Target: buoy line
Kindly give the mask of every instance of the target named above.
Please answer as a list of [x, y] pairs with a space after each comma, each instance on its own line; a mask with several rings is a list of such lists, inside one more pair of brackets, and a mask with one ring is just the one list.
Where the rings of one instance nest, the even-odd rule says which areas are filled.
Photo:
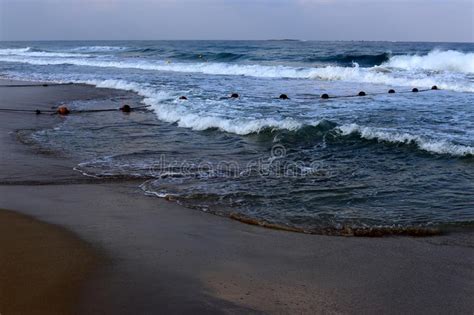
[[102, 109], [80, 110], [70, 110], [66, 105], [61, 105], [55, 110], [50, 110], [28, 109], [1, 108], [0, 107], [0, 112], [24, 113], [33, 113], [39, 115], [45, 113], [52, 115], [58, 114], [63, 116], [71, 114], [77, 114], [88, 113], [120, 111], [125, 113], [129, 113], [135, 110], [142, 110], [151, 106], [147, 105], [142, 106], [132, 107], [128, 105], [124, 105], [120, 108]]
[[0, 88], [4, 88], [21, 87], [42, 87], [57, 86], [68, 85], [72, 85], [75, 83], [71, 82], [67, 82], [69, 83], [52, 83], [34, 84], [16, 84], [4, 85], [0, 85]]
[[388, 90], [388, 92], [381, 92], [367, 93], [361, 90], [358, 94], [354, 95], [347, 95], [331, 96], [325, 93], [320, 96], [323, 99], [328, 99], [345, 98], [360, 97], [376, 95], [391, 94], [400, 94], [415, 93], [439, 90], [439, 88], [435, 85], [428, 89], [423, 89], [413, 88], [413, 89], [409, 91], [405, 91], [397, 92], [393, 89]]
[[[124, 113], [129, 113], [134, 110], [144, 109], [150, 107], [151, 105], [132, 107], [126, 104], [119, 108], [100, 109], [80, 110], [70, 110], [67, 106], [63, 105], [59, 106], [56, 110], [23, 109], [7, 108], [0, 108], [0, 112], [34, 113], [37, 115], [44, 113], [48, 113], [52, 115], [58, 114], [64, 116], [73, 113], [77, 114], [86, 113], [107, 112], [120, 111]], [[388, 92], [383, 92], [367, 93], [361, 90], [358, 94], [352, 95], [347, 95], [331, 96], [326, 93], [321, 95], [320, 98], [325, 100], [330, 99], [361, 97], [374, 95], [391, 94], [399, 93], [397, 94], [413, 93], [417, 93], [438, 90], [440, 89], [435, 85], [428, 89], [422, 89], [414, 88], [410, 91], [405, 91], [397, 92], [393, 89], [389, 89]], [[290, 100], [289, 96], [285, 94], [281, 94], [277, 99], [284, 100]], [[233, 93], [227, 98], [232, 99], [239, 99], [240, 95], [237, 93]], [[189, 97], [181, 96], [177, 100], [187, 101]], [[55, 84], [58, 85], [69, 85], [74, 83], [68, 83], [66, 84]], [[36, 86], [34, 85], [21, 85], [22, 87], [27, 86]]]
[[[320, 95], [320, 98], [325, 100], [328, 99], [351, 98], [378, 95], [387, 94], [399, 94], [414, 93], [431, 91], [440, 89], [435, 85], [428, 89], [422, 89], [414, 88], [409, 91], [405, 91], [397, 92], [393, 89], [389, 89], [388, 92], [382, 92], [366, 93], [365, 91], [361, 91], [357, 94], [353, 95], [338, 95], [332, 96], [326, 93]], [[237, 93], [233, 93], [228, 96], [219, 99], [240, 99], [242, 96]], [[274, 98], [275, 99], [283, 100], [287, 100], [294, 99], [285, 94], [280, 94], [279, 96]], [[185, 101], [189, 100], [188, 96], [183, 95], [179, 97], [178, 96], [178, 100]], [[312, 99], [310, 98], [304, 98], [307, 99]]]

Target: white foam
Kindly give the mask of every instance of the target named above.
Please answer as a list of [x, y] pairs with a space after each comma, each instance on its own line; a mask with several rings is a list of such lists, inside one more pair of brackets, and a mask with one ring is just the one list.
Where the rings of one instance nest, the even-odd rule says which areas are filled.
[[12, 60], [15, 56], [28, 57], [45, 57], [50, 58], [57, 57], [61, 58], [68, 57], [88, 57], [89, 55], [83, 54], [60, 52], [35, 51], [33, 51], [30, 46], [25, 48], [11, 49], [0, 49], [0, 56], [11, 56]]
[[128, 49], [128, 47], [114, 46], [79, 46], [81, 47], [77, 47], [70, 49], [70, 51], [89, 52], [107, 52], [120, 51]]
[[[280, 120], [272, 118], [255, 119], [247, 118], [229, 118], [216, 115], [205, 115], [201, 113], [191, 112], [188, 106], [169, 101], [176, 100], [177, 95], [163, 91], [157, 91], [155, 87], [128, 81], [127, 80], [78, 80], [74, 82], [90, 84], [99, 87], [132, 91], [144, 97], [144, 103], [151, 106], [158, 118], [163, 121], [176, 124], [181, 127], [197, 130], [204, 130], [212, 128], [216, 128], [222, 131], [243, 135], [258, 133], [267, 129], [296, 131], [307, 125], [317, 126], [321, 121], [317, 120], [311, 123], [303, 122], [290, 118]], [[361, 126], [357, 124], [345, 124], [335, 128], [343, 135], [357, 134], [364, 139], [404, 144], [416, 144], [421, 150], [438, 154], [447, 154], [455, 156], [463, 156], [474, 155], [474, 147], [456, 144], [441, 139], [437, 140], [385, 128], [380, 128]]]
[[357, 65], [353, 67], [347, 67], [329, 66], [322, 68], [316, 68], [311, 71], [310, 77], [316, 79], [330, 81], [339, 81], [365, 83], [377, 84], [381, 84], [389, 86], [427, 87], [435, 85], [442, 89], [463, 92], [474, 92], [474, 83], [473, 83], [453, 75], [434, 76], [417, 73], [417, 74], [402, 74], [387, 72], [386, 69], [380, 67], [366, 68], [361, 68]]
[[361, 137], [370, 140], [386, 141], [386, 142], [406, 144], [415, 144], [422, 150], [433, 153], [440, 154], [447, 154], [457, 156], [461, 156], [474, 155], [474, 147], [450, 143], [446, 140], [438, 140], [428, 139], [420, 136], [407, 133], [401, 133], [393, 130], [370, 127], [360, 126], [356, 124], [348, 124], [337, 127], [337, 128], [342, 135], [358, 134]]
[[303, 123], [294, 119], [288, 118], [280, 120], [271, 118], [256, 119], [248, 118], [229, 118], [216, 115], [205, 115], [201, 113], [190, 112], [188, 108], [175, 103], [162, 101], [176, 99], [176, 95], [162, 91], [158, 91], [154, 88], [136, 83], [133, 83], [121, 80], [109, 80], [99, 81], [89, 80], [80, 82], [90, 84], [100, 87], [119, 89], [133, 91], [144, 97], [144, 103], [151, 106], [159, 119], [166, 122], [175, 123], [180, 127], [196, 130], [205, 130], [215, 128], [227, 132], [243, 135], [260, 132], [266, 129], [275, 129], [296, 130], [303, 127]]
[[[309, 124], [307, 122], [303, 122], [290, 118], [280, 120], [272, 118], [253, 119], [249, 118], [230, 118], [219, 116], [205, 115], [201, 113], [196, 113], [190, 112], [188, 107], [171, 102], [163, 102], [176, 99], [176, 95], [162, 91], [158, 91], [153, 87], [122, 80], [104, 80], [100, 81], [90, 80], [78, 82], [90, 84], [100, 87], [118, 89], [132, 91], [144, 97], [144, 103], [151, 106], [160, 120], [172, 123], [176, 123], [178, 126], [195, 130], [204, 130], [212, 128], [216, 128], [222, 131], [243, 135], [260, 132], [266, 129], [288, 130], [293, 131], [297, 130]], [[459, 156], [474, 155], [474, 147], [454, 144], [444, 140], [431, 140], [419, 136], [406, 133], [400, 133], [392, 130], [360, 126], [356, 124], [346, 124], [336, 128], [344, 135], [355, 133], [366, 139], [374, 139], [396, 143], [414, 143], [421, 149], [429, 152], [441, 154], [449, 154]], [[321, 121], [315, 121], [308, 125], [317, 126]]]
[[16, 48], [0, 49], [0, 55], [13, 55], [30, 51], [31, 49], [31, 47], [27, 47], [23, 48]]
[[[79, 66], [86, 66], [107, 68], [136, 69], [151, 71], [164, 71], [198, 73], [217, 75], [237, 75], [268, 78], [314, 79], [332, 81], [341, 81], [362, 83], [381, 84], [392, 86], [402, 86], [426, 88], [436, 85], [442, 89], [463, 92], [474, 92], [474, 83], [466, 77], [464, 73], [454, 72], [449, 72], [442, 74], [412, 72], [426, 63], [426, 67], [436, 68], [434, 64], [427, 61], [415, 63], [418, 57], [410, 56], [397, 56], [392, 58], [399, 58], [390, 60], [391, 64], [387, 64], [382, 67], [362, 68], [357, 65], [350, 67], [329, 66], [316, 68], [302, 67], [294, 67], [279, 65], [258, 65], [219, 63], [167, 63], [163, 61], [136, 60], [124, 59], [84, 58], [86, 56], [78, 54], [71, 57], [58, 52], [60, 58], [52, 58], [54, 53], [39, 52], [23, 52], [23, 56], [8, 54], [0, 55], [0, 61], [27, 63], [35, 65], [58, 65], [69, 64]], [[439, 53], [443, 56], [459, 54], [463, 57], [461, 63], [454, 66], [455, 62], [449, 59], [451, 63], [438, 64], [438, 68], [453, 69], [465, 65], [465, 72], [470, 70], [470, 62], [474, 54], [465, 54], [452, 51], [447, 52], [432, 52], [430, 56], [425, 58], [436, 60]], [[399, 63], [399, 67], [403, 67], [402, 59], [410, 58], [415, 66], [404, 64], [406, 68], [411, 70], [394, 72], [386, 69]]]
[[90, 55], [84, 54], [71, 53], [61, 52], [55, 52], [35, 51], [29, 52], [31, 51], [28, 52], [20, 53], [17, 55], [28, 57], [33, 57], [58, 58], [73, 58], [78, 57], [78, 56], [83, 58], [86, 57], [90, 57]]
[[303, 124], [293, 119], [288, 119], [278, 120], [270, 118], [262, 119], [251, 119], [241, 118], [233, 119], [216, 116], [204, 116], [192, 113], [185, 113], [181, 111], [170, 108], [170, 106], [161, 104], [153, 100], [151, 103], [155, 105], [151, 106], [155, 111], [159, 119], [164, 121], [177, 123], [179, 127], [189, 128], [195, 130], [205, 130], [213, 128], [216, 128], [222, 131], [241, 135], [245, 135], [254, 133], [258, 133], [266, 129], [277, 129], [296, 130], [302, 127]]
[[[273, 66], [251, 65], [237, 64], [215, 63], [167, 63], [164, 61], [122, 60], [112, 60], [77, 58], [46, 59], [38, 58], [34, 58], [28, 59], [15, 56], [0, 57], [0, 61], [26, 63], [37, 65], [59, 65], [68, 64], [80, 66], [105, 67], [112, 68], [136, 69], [156, 71], [189, 72], [219, 75], [238, 75], [273, 78], [310, 78], [313, 68], [298, 68], [283, 66]], [[83, 57], [83, 55], [74, 55], [74, 57]]]
[[393, 56], [385, 63], [381, 66], [410, 70], [421, 70], [446, 71], [464, 73], [474, 73], [474, 53], [467, 53], [451, 50], [444, 51], [434, 50], [425, 55], [407, 55]]
[[144, 85], [133, 82], [129, 82], [124, 80], [118, 80], [110, 79], [108, 80], [80, 80], [75, 82], [94, 85], [100, 88], [107, 88], [116, 89], [135, 92], [142, 96], [147, 96], [154, 91], [152, 89]]
[[157, 61], [153, 62], [147, 61], [106, 61], [84, 60], [77, 61], [71, 60], [71, 64], [84, 65], [88, 65], [100, 67], [132, 68], [136, 69], [158, 71], [184, 72], [210, 74], [215, 75], [237, 75], [270, 78], [310, 78], [312, 68], [298, 68], [283, 66], [273, 66], [251, 65], [239, 64], [217, 63], [167, 63], [163, 61]]

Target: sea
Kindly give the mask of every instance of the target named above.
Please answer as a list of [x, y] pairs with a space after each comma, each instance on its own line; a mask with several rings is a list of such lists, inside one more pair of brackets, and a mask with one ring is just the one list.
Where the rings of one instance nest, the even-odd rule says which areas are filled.
[[[39, 145], [72, 155], [81, 161], [74, 169], [91, 178], [116, 180], [137, 179], [143, 194], [171, 200], [197, 210], [230, 217], [249, 223], [310, 233], [338, 235], [406, 234], [474, 227], [474, 43], [375, 42], [268, 40], [263, 41], [90, 41], [0, 42], [0, 76], [9, 78], [64, 83], [79, 83], [134, 92], [132, 99], [85, 100], [68, 104], [73, 112], [54, 128], [35, 131], [32, 136]], [[105, 112], [74, 114], [74, 110], [118, 108], [126, 102], [139, 109], [128, 114]]]

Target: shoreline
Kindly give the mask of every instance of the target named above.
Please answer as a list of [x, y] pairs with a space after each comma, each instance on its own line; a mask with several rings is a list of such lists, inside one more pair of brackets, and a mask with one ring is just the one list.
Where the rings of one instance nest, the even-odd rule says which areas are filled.
[[[180, 206], [176, 203], [144, 195], [134, 181], [92, 182], [71, 169], [78, 163], [74, 159], [42, 154], [17, 141], [10, 131], [45, 128], [61, 121], [61, 117], [37, 116], [33, 115], [0, 116], [0, 166], [5, 170], [0, 176], [0, 208], [11, 209], [68, 230], [111, 260], [101, 263], [96, 272], [86, 280], [77, 313], [112, 313], [116, 314], [169, 312], [190, 313], [200, 312], [213, 313], [354, 313], [447, 312], [468, 313], [474, 309], [474, 303], [470, 297], [474, 291], [474, 244], [471, 233], [464, 232], [427, 238], [399, 237], [371, 238], [338, 237], [285, 232], [246, 224]], [[107, 98], [116, 95], [131, 97], [131, 93], [82, 85], [22, 88], [21, 92], [0, 90], [1, 106], [27, 108], [33, 105], [46, 108], [76, 99]], [[50, 185], [53, 177], [57, 184]]]
[[[351, 237], [429, 237], [461, 232], [473, 232], [473, 226], [464, 224], [459, 225], [455, 223], [432, 225], [396, 226], [386, 225], [367, 227], [362, 227], [342, 226], [339, 228], [327, 228], [309, 229], [287, 224], [268, 221], [247, 216], [243, 214], [234, 212], [222, 212], [217, 209], [207, 211], [207, 213], [220, 216], [246, 224], [253, 225], [265, 228], [305, 234]], [[129, 177], [125, 175], [98, 177], [82, 173], [76, 169], [77, 163], [72, 168], [77, 176], [80, 172], [82, 174], [66, 181], [48, 180], [34, 181], [36, 180], [10, 181], [2, 181], [0, 178], [0, 185], [49, 185], [72, 184], [92, 184], [130, 182], [135, 182], [139, 183], [151, 178], [142, 177], [144, 178]], [[92, 84], [55, 81], [33, 81], [2, 78], [0, 75], [0, 81], [15, 82], [13, 83], [23, 82], [22, 88], [33, 87], [75, 86], [82, 87], [87, 87], [87, 89], [110, 91], [111, 94], [127, 95], [131, 98], [136, 96], [139, 100], [144, 98], [133, 91], [127, 91], [111, 88], [99, 88]], [[31, 139], [19, 133], [24, 130], [19, 130], [15, 134], [19, 142], [21, 142], [41, 154], [49, 154], [61, 156], [65, 152], [53, 151], [40, 147]], [[176, 202], [175, 198], [166, 198], [164, 199]], [[75, 158], [70, 156], [64, 156], [68, 159], [72, 160]], [[192, 205], [188, 208], [193, 209]], [[43, 85], [46, 82], [47, 86]]]

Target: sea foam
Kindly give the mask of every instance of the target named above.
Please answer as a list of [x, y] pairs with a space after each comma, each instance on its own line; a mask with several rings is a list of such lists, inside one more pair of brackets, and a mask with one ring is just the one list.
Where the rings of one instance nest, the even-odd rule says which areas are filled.
[[392, 56], [389, 61], [386, 62], [381, 66], [397, 68], [408, 70], [421, 70], [446, 71], [464, 73], [474, 73], [474, 53], [464, 53], [459, 51], [449, 50], [446, 51], [434, 50], [425, 55], [406, 55]]
[[402, 133], [393, 130], [363, 126], [356, 124], [345, 124], [337, 127], [337, 130], [343, 135], [357, 134], [362, 138], [369, 140], [376, 140], [380, 142], [387, 142], [403, 144], [415, 144], [420, 149], [429, 152], [439, 154], [447, 154], [457, 156], [470, 156], [474, 155], [474, 147], [470, 146], [455, 144], [449, 142], [445, 140], [435, 140], [426, 138], [418, 135], [414, 135], [407, 133]]
[[0, 49], [0, 55], [15, 55], [30, 51], [31, 49], [31, 47], [26, 47], [22, 48], [14, 48]]
[[[152, 87], [120, 80], [110, 80], [98, 81], [91, 80], [82, 82], [101, 87], [119, 89], [131, 91], [135, 92], [144, 97], [145, 104], [150, 105], [160, 120], [176, 124], [181, 127], [196, 130], [205, 130], [214, 128], [227, 132], [242, 135], [246, 135], [259, 132], [268, 129], [296, 131], [308, 125], [317, 126], [321, 121], [317, 120], [311, 123], [304, 122], [289, 118], [279, 120], [272, 118], [255, 119], [245, 118], [234, 118], [206, 115], [189, 112], [187, 108], [170, 101], [175, 99], [176, 95], [162, 91], [158, 91]], [[340, 134], [344, 136], [352, 134], [357, 134], [362, 138], [370, 140], [384, 141], [393, 143], [408, 144], [414, 144], [420, 149], [431, 153], [440, 154], [447, 154], [455, 156], [465, 156], [474, 155], [474, 147], [452, 143], [446, 140], [436, 140], [388, 129], [361, 126], [357, 124], [345, 124], [335, 128]]]
[[291, 130], [297, 130], [304, 126], [303, 123], [291, 118], [284, 119], [264, 118], [260, 119], [242, 118], [231, 118], [219, 116], [205, 115], [189, 112], [187, 108], [172, 102], [163, 102], [176, 99], [176, 96], [170, 93], [162, 91], [158, 91], [154, 88], [136, 83], [133, 83], [121, 80], [106, 80], [102, 81], [89, 80], [81, 82], [101, 87], [118, 89], [132, 91], [144, 97], [144, 103], [151, 106], [159, 119], [166, 122], [175, 123], [181, 127], [196, 130], [205, 130], [215, 128], [227, 132], [241, 135], [245, 135], [259, 132], [266, 129]]
[[[198, 63], [169, 63], [157, 60], [152, 61], [144, 60], [89, 58], [89, 55], [74, 54], [71, 56], [67, 53], [60, 53], [20, 51], [13, 52], [6, 50], [0, 54], [0, 61], [23, 63], [27, 63], [35, 65], [71, 65], [106, 68], [135, 69], [150, 71], [163, 71], [220, 75], [245, 76], [265, 78], [314, 79], [321, 80], [380, 84], [393, 86], [424, 87], [435, 85], [442, 89], [464, 92], [474, 92], [474, 83], [466, 79], [458, 79], [460, 73], [441, 75], [435, 75], [419, 73], [411, 74], [393, 73], [389, 70], [380, 71], [387, 69], [389, 65], [394, 66], [399, 62], [401, 67], [401, 56], [395, 57], [384, 67], [361, 68], [356, 64], [352, 67], [331, 66], [319, 67], [295, 67], [280, 65], [239, 64], [202, 62]], [[472, 58], [465, 53], [466, 59]]]
[[[73, 53], [61, 52], [41, 51], [32, 49], [31, 47], [24, 47], [26, 48], [6, 49], [0, 49], [0, 56], [11, 56], [10, 59], [19, 59], [14, 56], [29, 57], [37, 57], [54, 58], [52, 57], [63, 58], [88, 57], [90, 55]], [[29, 59], [25, 59], [25, 63], [29, 63]], [[62, 59], [57, 59], [58, 61]], [[57, 60], [52, 60], [54, 62]], [[4, 60], [7, 61], [9, 60]]]
[[122, 51], [128, 49], [128, 47], [116, 46], [81, 46], [79, 47], [75, 47], [71, 49], [70, 50], [70, 51], [89, 52], [107, 52]]

